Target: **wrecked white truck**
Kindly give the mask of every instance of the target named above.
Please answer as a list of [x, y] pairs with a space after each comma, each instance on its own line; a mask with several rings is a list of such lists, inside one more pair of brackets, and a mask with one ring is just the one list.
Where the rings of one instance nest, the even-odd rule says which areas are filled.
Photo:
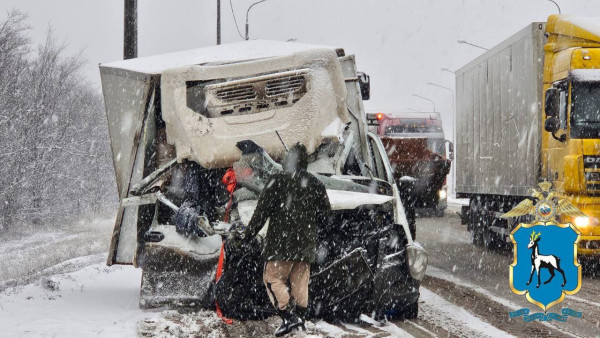
[[[325, 184], [332, 209], [327, 226], [318, 230], [318, 253], [311, 269], [309, 310], [312, 316], [326, 317], [331, 315], [349, 317], [367, 313], [416, 317], [418, 309], [419, 284], [427, 265], [427, 253], [412, 239], [390, 165], [381, 142], [376, 135], [368, 132], [361, 94], [368, 96], [367, 76], [357, 76], [354, 57], [338, 49], [292, 43], [264, 41], [249, 41], [99, 65], [101, 76], [120, 203], [109, 253], [107, 264], [130, 264], [143, 269], [139, 307], [214, 307], [216, 301], [226, 316], [234, 318], [259, 318], [274, 314], [262, 283], [261, 234], [252, 242], [238, 240], [251, 216], [260, 193], [269, 175], [278, 170], [287, 145], [302, 143], [310, 153], [308, 170]], [[175, 211], [191, 199], [199, 206], [198, 231], [192, 234], [178, 233], [174, 224]], [[217, 266], [224, 259], [221, 277], [215, 282]], [[268, 232], [268, 223], [261, 232]]]

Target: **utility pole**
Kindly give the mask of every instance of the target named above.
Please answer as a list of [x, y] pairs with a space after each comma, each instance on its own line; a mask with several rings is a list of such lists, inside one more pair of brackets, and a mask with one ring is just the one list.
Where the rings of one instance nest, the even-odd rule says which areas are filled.
[[124, 54], [124, 59], [128, 59], [137, 58], [137, 0], [124, 0]]
[[221, 43], [221, 0], [217, 0], [217, 41], [217, 45], [220, 45]]

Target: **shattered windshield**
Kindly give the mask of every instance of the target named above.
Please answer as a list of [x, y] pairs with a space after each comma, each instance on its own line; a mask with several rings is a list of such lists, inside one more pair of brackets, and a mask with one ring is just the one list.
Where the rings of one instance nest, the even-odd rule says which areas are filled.
[[587, 139], [592, 138], [597, 138], [600, 134], [600, 101], [597, 99], [600, 95], [600, 86], [595, 83], [583, 83], [573, 82], [572, 87], [571, 125], [571, 137]]

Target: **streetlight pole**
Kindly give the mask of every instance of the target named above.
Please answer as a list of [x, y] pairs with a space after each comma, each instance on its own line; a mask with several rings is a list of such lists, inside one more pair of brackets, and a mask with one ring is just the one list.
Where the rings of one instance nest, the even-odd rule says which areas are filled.
[[221, 44], [221, 0], [217, 0], [217, 28], [216, 26], [217, 34], [217, 39], [216, 44], [219, 45]]
[[447, 87], [434, 83], [428, 82], [430, 83], [426, 83], [429, 85], [444, 89], [450, 92], [452, 96], [451, 95], [452, 101], [452, 109], [453, 115], [451, 116], [454, 116], [454, 108], [455, 104], [454, 99], [454, 92], [451, 88]]
[[436, 106], [435, 102], [431, 99], [427, 98], [417, 94], [411, 94], [414, 96], [430, 102], [433, 104], [433, 112], [436, 112]]
[[478, 48], [488, 51], [486, 50], [490, 50], [489, 49], [469, 42], [468, 42], [464, 40], [457, 40], [457, 43], [461, 44], [465, 44]]
[[[430, 82], [426, 84], [436, 87], [449, 91], [451, 93], [452, 103], [452, 123], [453, 129], [452, 142], [454, 146], [455, 144], [456, 135], [455, 120], [455, 96], [454, 92], [451, 88], [434, 83]], [[452, 191], [455, 195], [456, 191], [456, 165], [452, 165], [452, 172], [451, 176], [452, 182]]]
[[555, 4], [558, 9], [559, 13], [560, 15], [561, 13], [561, 9], [559, 5], [557, 4], [558, 3], [552, 0], [547, 0]]
[[247, 10], [246, 16], [245, 33], [245, 40], [249, 40], [249, 25], [248, 21], [249, 13], [252, 7], [258, 4], [267, 1], [265, 0], [260, 0], [262, 1], [258, 1], [250, 5], [248, 9]]
[[447, 68], [441, 68], [441, 71], [445, 71], [450, 73], [455, 74], [455, 71], [453, 71]]

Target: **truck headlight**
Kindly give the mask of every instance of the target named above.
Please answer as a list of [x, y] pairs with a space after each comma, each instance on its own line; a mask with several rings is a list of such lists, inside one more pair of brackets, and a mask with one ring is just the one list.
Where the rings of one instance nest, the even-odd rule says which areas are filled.
[[416, 280], [420, 281], [424, 278], [426, 270], [428, 263], [428, 255], [424, 248], [417, 242], [413, 242], [412, 244], [407, 245], [406, 249], [407, 251], [409, 271], [412, 277]]
[[588, 217], [583, 216], [579, 216], [574, 219], [574, 225], [577, 227], [587, 227], [590, 223], [590, 218]]
[[439, 199], [443, 199], [442, 200], [447, 198], [447, 191], [444, 189], [440, 190], [439, 191]]

